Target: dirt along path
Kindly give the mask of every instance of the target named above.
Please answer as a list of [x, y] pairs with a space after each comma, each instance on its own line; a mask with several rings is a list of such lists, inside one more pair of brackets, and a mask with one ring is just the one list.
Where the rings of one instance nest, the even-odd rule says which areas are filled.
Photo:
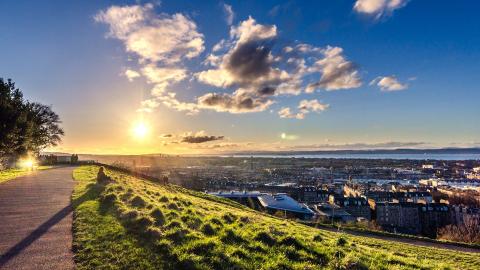
[[480, 253], [480, 249], [472, 247], [463, 246], [457, 245], [453, 243], [445, 243], [429, 241], [424, 240], [420, 239], [407, 238], [390, 236], [386, 235], [377, 235], [372, 233], [349, 230], [348, 229], [340, 230], [333, 228], [321, 227], [318, 229], [325, 230], [335, 232], [339, 232], [348, 234], [356, 236], [360, 236], [365, 237], [377, 239], [414, 245], [419, 246], [438, 248], [442, 249], [446, 249], [463, 252]]
[[20, 177], [0, 184], [0, 269], [74, 269], [73, 254], [71, 249], [72, 243], [72, 209], [70, 203], [71, 194], [74, 186], [72, 175], [73, 167], [64, 167], [35, 172], [29, 175]]

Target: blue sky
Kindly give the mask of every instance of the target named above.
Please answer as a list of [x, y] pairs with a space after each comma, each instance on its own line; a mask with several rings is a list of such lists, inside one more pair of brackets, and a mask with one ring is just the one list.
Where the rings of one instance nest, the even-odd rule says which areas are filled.
[[[248, 150], [315, 149], [354, 148], [474, 146], [480, 143], [479, 73], [480, 69], [480, 20], [477, 15], [480, 5], [475, 1], [434, 1], [347, 0], [341, 1], [166, 1], [159, 2], [115, 1], [1, 1], [0, 9], [5, 11], [0, 19], [0, 50], [2, 54], [1, 77], [13, 79], [29, 99], [52, 105], [63, 120], [66, 133], [63, 144], [57, 150], [89, 153], [191, 153]], [[247, 54], [238, 59], [253, 61], [256, 65], [233, 65], [233, 56], [245, 45], [253, 46], [258, 50], [264, 50], [272, 57], [258, 60]], [[142, 14], [142, 21], [118, 31], [125, 18], [115, 17], [122, 8]], [[140, 141], [131, 135], [132, 126], [139, 121], [148, 125], [149, 137]], [[309, 71], [300, 72], [288, 67], [287, 61], [292, 55], [305, 62]], [[337, 81], [327, 81], [329, 69], [334, 74], [341, 74]], [[208, 65], [205, 60], [211, 53], [217, 57], [216, 63]], [[213, 47], [223, 39], [225, 43], [221, 50], [213, 52]], [[137, 47], [140, 38], [148, 38], [152, 41]], [[256, 67], [265, 64], [265, 72], [260, 76]], [[233, 21], [229, 21], [226, 4], [231, 8]], [[307, 91], [308, 85], [317, 82], [314, 91]], [[125, 74], [128, 69], [136, 75], [129, 79]], [[309, 50], [300, 52], [301, 45], [309, 45]], [[385, 3], [382, 7], [375, 6], [371, 1]], [[268, 86], [272, 93], [259, 92]], [[295, 77], [299, 84], [292, 88]], [[156, 87], [162, 91], [151, 92]]]

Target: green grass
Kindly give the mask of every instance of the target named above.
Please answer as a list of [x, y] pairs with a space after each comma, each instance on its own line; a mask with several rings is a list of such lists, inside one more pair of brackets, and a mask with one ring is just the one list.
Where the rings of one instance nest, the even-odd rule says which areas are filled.
[[76, 264], [78, 269], [480, 269], [480, 255], [405, 244], [324, 231], [257, 212], [233, 202], [171, 185], [164, 186], [106, 169], [106, 173], [115, 181], [104, 186], [96, 183], [95, 178], [99, 167], [83, 166], [74, 170], [74, 177], [78, 182], [72, 197], [74, 208], [74, 247]]
[[[0, 183], [2, 183], [16, 178], [22, 176], [32, 173], [32, 171], [31, 170], [23, 169], [8, 169], [6, 170], [1, 170], [0, 173]], [[35, 170], [43, 170], [52, 168], [52, 166], [40, 166], [35, 168], [37, 169]]]

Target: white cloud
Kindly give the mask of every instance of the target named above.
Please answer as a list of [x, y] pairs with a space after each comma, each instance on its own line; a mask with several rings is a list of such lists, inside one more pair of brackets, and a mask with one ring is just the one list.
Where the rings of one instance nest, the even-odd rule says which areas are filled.
[[[128, 70], [124, 73], [130, 81], [142, 75], [151, 86], [151, 98], [144, 101], [141, 105], [141, 111], [150, 112], [160, 104], [178, 111], [195, 114], [202, 110], [212, 110], [222, 112], [237, 113], [258, 112], [267, 110], [274, 103], [279, 95], [300, 95], [307, 84], [306, 77], [311, 82], [304, 91], [310, 93], [317, 89], [331, 90], [357, 88], [362, 84], [356, 65], [345, 57], [341, 47], [316, 47], [306, 44], [294, 44], [275, 49], [278, 32], [276, 25], [265, 25], [258, 23], [251, 17], [230, 28], [230, 38], [223, 39], [213, 47], [211, 53], [204, 59], [203, 64], [211, 68], [197, 72], [194, 76], [199, 82], [222, 89], [222, 91], [203, 94], [192, 101], [180, 101], [171, 86], [180, 82], [188, 80], [192, 74], [188, 69], [184, 62], [202, 53], [204, 49], [204, 36], [198, 32], [196, 24], [188, 17], [179, 13], [174, 14], [156, 13], [152, 4], [144, 5], [112, 6], [100, 12], [95, 16], [95, 20], [109, 25], [108, 37], [115, 38], [123, 42], [126, 50], [138, 57], [140, 66], [139, 71]], [[299, 106], [296, 113], [292, 113], [286, 109], [279, 115], [289, 118], [303, 118], [307, 113], [322, 111], [329, 106], [310, 100], [304, 100]], [[226, 11], [232, 19], [234, 15], [230, 6], [224, 5]]]
[[137, 78], [141, 76], [137, 71], [129, 69], [127, 69], [124, 74], [125, 74], [125, 75], [129, 81], [133, 81], [136, 77]]
[[154, 65], [147, 65], [142, 68], [142, 74], [147, 78], [148, 82], [153, 83], [173, 82], [177, 82], [181, 81], [187, 77], [187, 70], [183, 68], [167, 67], [158, 67]]
[[298, 108], [301, 112], [305, 112], [306, 113], [311, 111], [318, 112], [323, 111], [329, 108], [329, 104], [323, 104], [318, 101], [319, 100], [314, 99], [312, 100], [302, 100], [299, 104]]
[[358, 88], [363, 84], [359, 76], [359, 73], [355, 64], [347, 60], [343, 55], [343, 49], [339, 47], [335, 47], [327, 46], [322, 52], [325, 57], [317, 61], [311, 70], [315, 71], [319, 71], [322, 75], [319, 81], [308, 85], [305, 91], [310, 93], [315, 91], [318, 88], [322, 88], [328, 91], [344, 89]]
[[300, 101], [297, 108], [299, 112], [293, 113], [291, 109], [287, 107], [283, 107], [279, 112], [278, 110], [278, 115], [282, 118], [287, 118], [304, 119], [306, 114], [307, 115], [311, 112], [320, 112], [324, 111], [330, 107], [330, 105], [321, 103], [317, 100], [315, 99], [309, 100], [303, 99], [305, 100]]
[[297, 108], [298, 112], [294, 113], [289, 107], [283, 107], [279, 112], [278, 110], [278, 115], [282, 118], [287, 118], [304, 119], [306, 115], [310, 113], [311, 112], [320, 112], [325, 110], [329, 108], [329, 104], [324, 104], [315, 99], [311, 100], [301, 100]]
[[141, 107], [136, 111], [142, 112], [146, 112], [150, 113], [151, 112], [160, 105], [159, 104], [155, 99], [148, 99], [141, 102]]
[[225, 4], [223, 4], [223, 8], [225, 13], [225, 19], [228, 25], [232, 25], [234, 18], [235, 15], [231, 5]]
[[108, 37], [115, 38], [123, 42], [126, 50], [139, 57], [139, 63], [143, 66], [140, 72], [126, 70], [125, 75], [131, 80], [142, 75], [146, 78], [147, 82], [154, 85], [151, 91], [153, 98], [142, 101], [139, 111], [146, 112], [151, 112], [161, 103], [168, 107], [181, 111], [186, 111], [191, 114], [198, 112], [196, 104], [181, 102], [176, 99], [175, 93], [168, 92], [170, 85], [184, 80], [188, 75], [188, 70], [183, 67], [182, 61], [197, 57], [204, 49], [204, 36], [198, 32], [196, 24], [188, 17], [180, 13], [171, 15], [163, 13], [157, 14], [154, 10], [154, 5], [150, 4], [143, 5], [119, 6], [112, 6], [96, 14], [95, 20], [106, 24], [110, 27]]
[[408, 84], [399, 82], [397, 78], [396, 77], [392, 75], [393, 76], [378, 77], [371, 81], [369, 85], [376, 85], [383, 91], [387, 92], [404, 90], [408, 88]]
[[105, 10], [100, 12], [95, 16], [95, 20], [109, 25], [110, 29], [109, 36], [123, 41], [127, 51], [137, 54], [144, 60], [155, 61], [161, 61], [167, 63], [175, 63], [180, 61], [184, 58], [192, 58], [198, 56], [204, 49], [204, 44], [203, 35], [197, 32], [197, 27], [195, 23], [182, 14], [178, 13], [172, 15], [164, 14], [158, 15], [154, 13], [154, 6], [150, 4], [119, 7], [121, 6], [112, 6]]
[[283, 107], [282, 109], [278, 111], [278, 116], [279, 114], [280, 118], [291, 118], [300, 119], [304, 119], [305, 115], [304, 114], [299, 112], [300, 113], [293, 113], [289, 107]]
[[373, 16], [376, 20], [384, 16], [388, 16], [392, 14], [396, 10], [403, 7], [407, 4], [409, 0], [357, 0], [355, 3], [353, 8], [356, 12], [370, 16]]

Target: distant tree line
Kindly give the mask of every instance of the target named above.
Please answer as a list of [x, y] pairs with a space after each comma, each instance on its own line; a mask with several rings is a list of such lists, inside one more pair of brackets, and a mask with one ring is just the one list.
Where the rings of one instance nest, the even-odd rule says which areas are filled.
[[30, 153], [37, 155], [45, 148], [51, 146], [55, 146], [60, 142], [64, 132], [60, 125], [61, 122], [59, 116], [48, 106], [35, 102], [31, 102], [25, 99], [20, 89], [16, 88], [14, 83], [10, 78], [6, 81], [0, 77], [0, 164], [2, 168], [11, 165], [21, 157]]

